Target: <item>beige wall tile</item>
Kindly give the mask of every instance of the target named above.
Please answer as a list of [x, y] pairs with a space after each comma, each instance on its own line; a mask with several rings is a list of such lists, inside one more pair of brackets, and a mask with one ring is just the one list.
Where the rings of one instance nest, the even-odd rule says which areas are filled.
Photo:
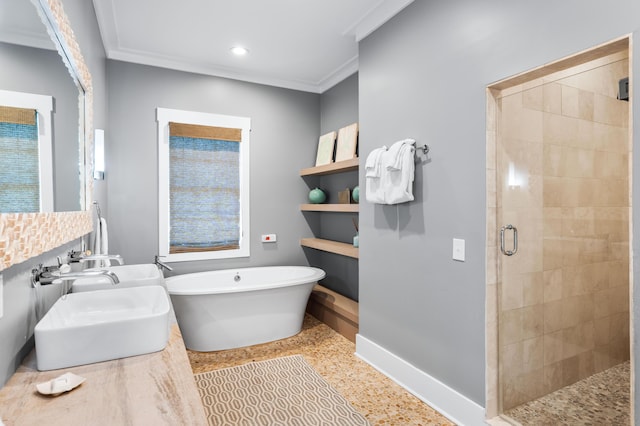
[[503, 345], [508, 345], [522, 341], [522, 309], [511, 309], [513, 310], [502, 311], [499, 318], [500, 326], [499, 330], [500, 330], [501, 341]]
[[551, 333], [547, 333], [543, 336], [544, 356], [544, 363], [545, 367], [551, 364], [562, 361], [563, 357], [562, 358], [563, 330], [559, 330]]
[[544, 389], [544, 385], [543, 368], [528, 373], [524, 373], [521, 377], [520, 381], [520, 385], [525, 396], [527, 401], [541, 397], [545, 394]]
[[628, 102], [620, 101], [614, 98], [596, 94], [594, 97], [594, 121], [619, 127], [628, 127], [628, 108], [629, 104]]
[[544, 304], [543, 307], [544, 318], [543, 325], [543, 330], [545, 335], [562, 330], [563, 326], [563, 320], [562, 313], [564, 309], [563, 303], [562, 299], [549, 302]]
[[579, 120], [574, 118], [548, 113], [543, 113], [543, 139], [545, 144], [546, 143], [569, 146], [577, 146], [579, 130]]
[[609, 279], [608, 284], [611, 286], [624, 286], [628, 288], [629, 284], [629, 262], [626, 260], [621, 260], [619, 261], [612, 261], [608, 262], [608, 266], [607, 273]]
[[560, 236], [556, 238], [544, 238], [543, 249], [543, 271], [553, 270], [562, 268], [563, 264], [563, 256], [564, 254], [563, 249], [564, 241]]
[[559, 269], [546, 270], [543, 272], [544, 288], [544, 303], [560, 300], [563, 295], [563, 268], [557, 268]]
[[567, 237], [587, 237], [592, 235], [596, 232], [595, 212], [593, 207], [575, 207], [571, 208], [562, 208], [562, 236]]
[[573, 356], [573, 357], [562, 360], [562, 375], [563, 387], [567, 384], [575, 383], [579, 378], [579, 360], [578, 356]]
[[542, 271], [538, 271], [527, 274], [523, 279], [523, 298], [524, 306], [538, 305], [544, 303], [544, 280]]
[[595, 177], [602, 178], [626, 179], [628, 175], [628, 154], [611, 151], [597, 151], [594, 159], [595, 171]]
[[618, 127], [600, 123], [594, 123], [593, 127], [594, 133], [595, 146], [597, 150], [618, 152], [621, 153], [628, 153], [630, 150], [628, 134], [628, 127]]
[[581, 380], [594, 374], [595, 373], [594, 362], [594, 352], [592, 351], [582, 352], [578, 357], [579, 363], [579, 375], [578, 380]]
[[596, 148], [596, 138], [594, 132], [594, 128], [596, 123], [582, 119], [578, 120], [578, 132], [577, 137], [573, 140], [574, 145], [567, 144], [570, 146], [573, 146], [577, 148], [593, 150]]
[[549, 113], [556, 114], [562, 114], [562, 85], [555, 83], [550, 83], [543, 86], [543, 107], [544, 111]]
[[524, 108], [540, 111], [544, 111], [543, 90], [543, 85], [538, 85], [538, 86], [527, 89], [522, 92], [522, 104]]
[[562, 156], [565, 166], [563, 171], [565, 177], [588, 178], [596, 177], [595, 166], [595, 161], [596, 153], [592, 150], [588, 150], [570, 147], [563, 148]]
[[562, 237], [562, 228], [563, 210], [560, 206], [554, 207], [546, 207], [546, 205], [543, 209], [543, 227], [544, 225], [543, 233], [544, 237]]
[[562, 85], [561, 88], [561, 109], [562, 115], [578, 118], [579, 116], [579, 89], [570, 86]]
[[540, 337], [543, 335], [544, 323], [544, 305], [539, 304], [537, 305], [527, 306], [522, 309], [522, 322], [523, 324], [522, 339], [531, 339], [536, 337]]
[[562, 207], [565, 202], [563, 198], [565, 190], [564, 187], [564, 179], [560, 177], [545, 176], [543, 179], [543, 204], [544, 208], [553, 207]]
[[551, 177], [560, 177], [565, 175], [565, 169], [564, 171], [565, 164], [563, 156], [563, 149], [562, 145], [543, 143], [543, 175]]
[[519, 273], [507, 276], [504, 276], [503, 280], [500, 286], [501, 292], [501, 310], [506, 311], [524, 307], [523, 298], [523, 294], [522, 281]]
[[594, 320], [594, 349], [601, 346], [608, 345], [610, 341], [610, 329], [611, 317], [608, 316], [600, 318]]
[[540, 372], [544, 365], [544, 340], [542, 336], [540, 336], [529, 339], [523, 341], [523, 372], [528, 373], [536, 371]]
[[552, 363], [544, 366], [544, 381], [545, 393], [550, 393], [564, 386], [562, 379], [562, 362], [560, 361], [558, 362]]
[[594, 109], [594, 93], [589, 91], [583, 90], [579, 90], [579, 110], [578, 117], [584, 120], [589, 121], [593, 121]]
[[601, 346], [597, 346], [593, 352], [594, 356], [594, 368], [595, 372], [600, 372], [605, 370], [613, 365], [610, 358], [609, 353], [609, 345], [603, 345]]

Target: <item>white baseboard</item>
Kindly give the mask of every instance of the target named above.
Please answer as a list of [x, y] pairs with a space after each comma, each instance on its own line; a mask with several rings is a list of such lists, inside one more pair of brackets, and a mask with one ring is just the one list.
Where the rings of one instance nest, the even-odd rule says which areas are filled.
[[400, 358], [367, 338], [356, 334], [356, 355], [393, 380], [408, 391], [458, 425], [473, 426], [486, 424], [485, 415], [485, 408], [449, 387], [443, 383]]

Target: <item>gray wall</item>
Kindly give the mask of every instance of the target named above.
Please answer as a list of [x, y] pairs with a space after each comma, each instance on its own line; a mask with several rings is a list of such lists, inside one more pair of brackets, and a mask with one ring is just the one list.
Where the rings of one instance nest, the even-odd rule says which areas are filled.
[[[430, 145], [429, 163], [416, 165], [415, 202], [396, 206], [385, 206], [362, 203], [360, 214], [360, 334], [373, 341], [481, 405], [485, 403], [485, 238], [486, 204], [485, 189], [485, 87], [493, 82], [633, 32], [637, 37], [640, 24], [640, 3], [634, 0], [605, 2], [576, 0], [531, 2], [459, 0], [455, 2], [437, 1], [417, 1], [360, 43], [359, 95], [360, 99], [360, 154], [363, 159], [376, 147], [409, 137]], [[452, 261], [452, 238], [466, 239], [466, 262]], [[633, 126], [639, 128], [640, 118], [636, 109]], [[640, 153], [634, 152], [634, 164], [640, 164]], [[640, 238], [636, 236], [633, 251], [638, 252]], [[360, 182], [364, 186], [364, 173], [360, 170]], [[634, 75], [640, 77], [640, 69], [636, 65]], [[633, 219], [640, 218], [636, 208]]]
[[[322, 94], [320, 98], [320, 135], [334, 131], [358, 121], [358, 76], [355, 74]], [[354, 300], [358, 301], [358, 260], [347, 257], [329, 253], [320, 253], [310, 249], [306, 249], [310, 263], [325, 270], [327, 275], [322, 284], [329, 288]], [[351, 243], [355, 232], [352, 220], [358, 220], [358, 214], [346, 213], [327, 213], [305, 212], [305, 216], [310, 221], [318, 221], [314, 236], [343, 242]], [[354, 171], [318, 177], [310, 177], [304, 178], [310, 188], [319, 187], [326, 191], [329, 197], [328, 202], [337, 202], [337, 193], [347, 188], [351, 189], [358, 184], [358, 173]]]
[[[107, 148], [109, 241], [110, 252], [123, 255], [127, 263], [150, 263], [158, 252], [158, 200], [156, 107], [160, 107], [250, 117], [252, 126], [250, 154], [251, 214], [251, 257], [211, 261], [173, 263], [176, 273], [192, 272], [198, 270], [282, 264], [306, 265], [307, 261], [299, 244], [300, 237], [309, 235], [311, 231], [298, 207], [307, 197], [307, 188], [298, 171], [313, 164], [319, 131], [319, 95], [206, 76], [108, 60], [107, 73], [109, 92], [109, 135]], [[277, 233], [277, 243], [260, 243], [260, 234]]]
[[[23, 358], [33, 347], [33, 328], [36, 322], [35, 311], [36, 295], [30, 284], [30, 269], [39, 262], [48, 265], [56, 264], [56, 256], [66, 254], [67, 250], [80, 248], [79, 241], [75, 241], [6, 269], [1, 272], [4, 283], [4, 299], [3, 304], [4, 314], [0, 321], [0, 383], [1, 387], [10, 378], [20, 364]], [[103, 125], [106, 121], [106, 104], [104, 70], [105, 57], [93, 9], [92, 3], [80, 0], [64, 0], [64, 7], [92, 76], [96, 99], [94, 103], [94, 121]], [[42, 299], [46, 310], [54, 302], [60, 291], [58, 285], [43, 289]], [[76, 138], [77, 123], [73, 122], [73, 133]], [[77, 170], [77, 162], [73, 162], [72, 174]], [[51, 59], [57, 57], [57, 52], [50, 52]], [[20, 76], [24, 79], [30, 78], [29, 74], [24, 73]]]

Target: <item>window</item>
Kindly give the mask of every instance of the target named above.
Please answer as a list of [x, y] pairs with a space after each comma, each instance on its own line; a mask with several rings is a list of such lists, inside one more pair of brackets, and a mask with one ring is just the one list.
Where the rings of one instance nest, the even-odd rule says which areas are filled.
[[165, 261], [185, 261], [249, 256], [249, 144], [250, 122], [249, 118], [157, 108], [159, 158], [159, 254]]
[[51, 124], [52, 108], [53, 102], [50, 96], [0, 90], [0, 213], [32, 212], [52, 212], [54, 208]]

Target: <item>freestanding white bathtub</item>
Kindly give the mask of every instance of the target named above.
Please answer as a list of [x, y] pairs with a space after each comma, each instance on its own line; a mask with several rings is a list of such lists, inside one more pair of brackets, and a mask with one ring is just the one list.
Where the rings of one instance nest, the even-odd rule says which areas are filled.
[[308, 299], [313, 288], [317, 281], [325, 277], [325, 272], [319, 268], [298, 266], [271, 266], [265, 267], [231, 269], [187, 274], [166, 278], [166, 285], [171, 298], [179, 326], [187, 348], [197, 351], [214, 351], [248, 346], [273, 341], [292, 336], [300, 332]]

